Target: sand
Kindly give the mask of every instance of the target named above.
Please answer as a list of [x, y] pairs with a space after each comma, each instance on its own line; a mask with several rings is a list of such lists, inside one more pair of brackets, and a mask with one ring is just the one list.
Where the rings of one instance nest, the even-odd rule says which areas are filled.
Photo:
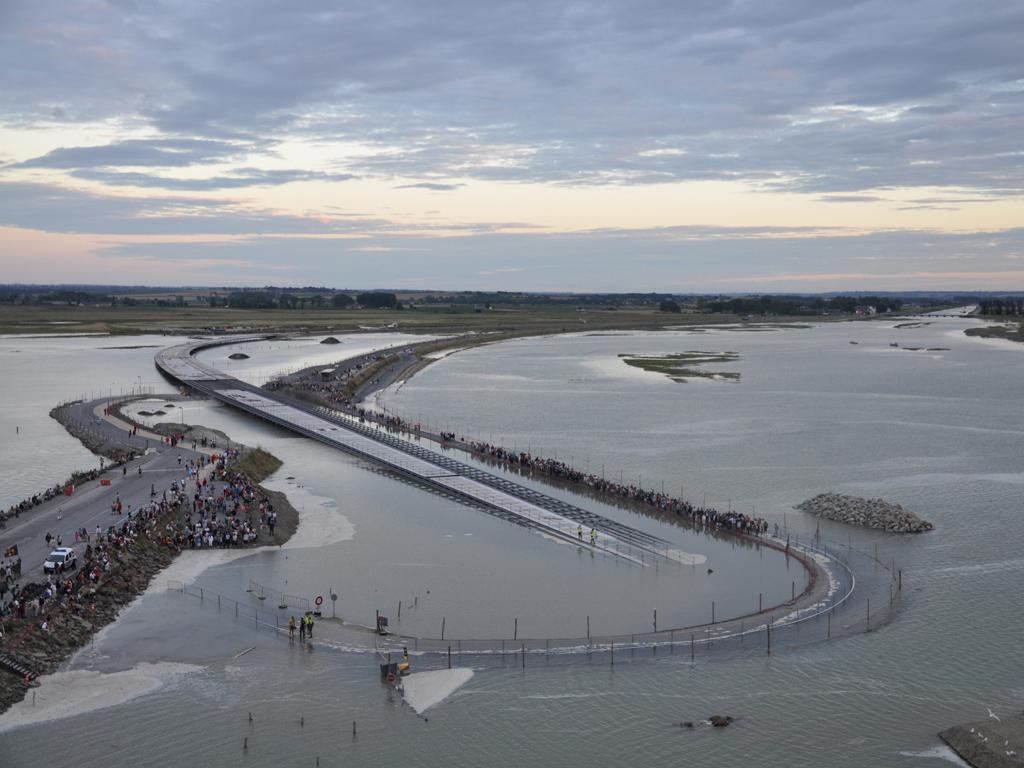
[[14, 705], [0, 717], [0, 732], [48, 721], [76, 716], [84, 713], [119, 705], [160, 689], [179, 676], [201, 671], [202, 667], [179, 663], [160, 662], [156, 663], [142, 663], [131, 669], [119, 672], [105, 673], [88, 670], [75, 670], [61, 672], [39, 678], [39, 687], [29, 692], [24, 700]]
[[402, 683], [404, 699], [417, 713], [421, 713], [443, 701], [472, 678], [474, 673], [471, 668], [454, 668], [452, 669], [413, 673], [404, 678]]

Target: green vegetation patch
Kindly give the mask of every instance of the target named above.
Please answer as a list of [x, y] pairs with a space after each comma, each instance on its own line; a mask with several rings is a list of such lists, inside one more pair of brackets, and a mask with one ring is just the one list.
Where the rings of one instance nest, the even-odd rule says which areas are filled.
[[620, 354], [619, 356], [625, 364], [651, 372], [663, 374], [677, 382], [684, 383], [691, 379], [700, 378], [723, 381], [737, 381], [740, 377], [739, 372], [710, 371], [699, 367], [710, 364], [737, 362], [740, 354], [733, 352], [718, 352], [688, 351], [663, 355], [638, 355]]
[[259, 448], [254, 448], [243, 455], [236, 467], [254, 482], [258, 483], [277, 470], [283, 464], [277, 457]]

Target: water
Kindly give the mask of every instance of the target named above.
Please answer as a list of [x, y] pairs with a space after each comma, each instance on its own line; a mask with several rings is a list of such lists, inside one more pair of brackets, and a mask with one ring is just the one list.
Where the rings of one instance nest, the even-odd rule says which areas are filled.
[[160, 348], [182, 339], [153, 335], [125, 337], [32, 337], [0, 336], [0, 370], [4, 371], [0, 385], [0, 467], [0, 508], [5, 508], [67, 478], [74, 470], [98, 467], [98, 460], [77, 441], [70, 438], [64, 428], [48, 416], [49, 411], [60, 402], [87, 397], [116, 396], [133, 389], [169, 393], [175, 389], [159, 375], [152, 362], [154, 353]]
[[[752, 334], [721, 332], [562, 337], [519, 341], [463, 352], [435, 364], [383, 400], [388, 407], [423, 421], [449, 420], [453, 430], [552, 454], [658, 487], [683, 484], [688, 498], [749, 508], [807, 536], [815, 525], [788, 507], [820, 491], [834, 489], [899, 501], [938, 525], [931, 535], [902, 539], [823, 523], [824, 534], [899, 560], [905, 574], [905, 605], [896, 621], [871, 634], [724, 661], [690, 661], [684, 654], [617, 653], [614, 670], [605, 656], [528, 660], [527, 669], [495, 659], [466, 659], [480, 670], [468, 684], [423, 719], [387, 696], [364, 653], [304, 652], [172, 594], [147, 598], [75, 664], [108, 671], [155, 659], [198, 663], [199, 671], [167, 677], [167, 687], [115, 708], [2, 734], [0, 765], [35, 765], [41, 735], [75, 745], [76, 762], [83, 765], [243, 764], [375, 764], [471, 765], [667, 763], [685, 757], [709, 765], [734, 765], [755, 755], [766, 765], [942, 765], [934, 733], [951, 723], [1019, 709], [1024, 683], [1013, 656], [1024, 622], [1013, 608], [1024, 577], [1020, 501], [1023, 414], [1018, 406], [1023, 350], [961, 336], [970, 321], [942, 320], [917, 330], [866, 322]], [[209, 588], [237, 595], [249, 578], [319, 590], [329, 579], [349, 611], [361, 612], [440, 583], [418, 620], [428, 629], [441, 612], [474, 605], [456, 625], [489, 629], [503, 620], [475, 607], [493, 599], [512, 612], [519, 600], [544, 606], [527, 625], [579, 624], [566, 610], [620, 604], [604, 621], [650, 621], [646, 596], [703, 589], [707, 584], [568, 556], [565, 548], [369, 471], [359, 463], [216, 407], [204, 412], [234, 438], [271, 447], [306, 489], [329, 500], [355, 526], [355, 538], [318, 548], [259, 554], [217, 567], [200, 578]], [[740, 383], [679, 383], [622, 365], [616, 355], [692, 350], [739, 351]], [[758, 562], [750, 551], [717, 551], [712, 540], [677, 531], [686, 549], [721, 558], [728, 578]], [[672, 724], [719, 712], [741, 718], [727, 730], [681, 729]], [[780, 575], [770, 564], [748, 576], [755, 583]], [[888, 347], [890, 343], [952, 349], [931, 353]], [[666, 527], [618, 510], [615, 514], [660, 531]], [[360, 594], [370, 583], [384, 585], [385, 595]], [[185, 635], [203, 643], [174, 642]]]

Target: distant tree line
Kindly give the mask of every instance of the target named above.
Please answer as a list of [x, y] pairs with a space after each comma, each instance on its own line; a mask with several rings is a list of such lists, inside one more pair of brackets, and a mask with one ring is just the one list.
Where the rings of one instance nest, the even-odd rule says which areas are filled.
[[814, 315], [830, 312], [852, 313], [860, 306], [873, 306], [877, 312], [898, 311], [903, 305], [902, 300], [889, 297], [869, 296], [837, 296], [829, 298], [818, 296], [765, 295], [761, 296], [698, 300], [698, 308], [714, 313], [722, 313], [758, 315]]
[[1009, 297], [1005, 298], [982, 299], [979, 303], [979, 312], [983, 315], [1006, 316], [1019, 316], [1024, 315], [1024, 298], [1014, 298]]
[[0, 286], [0, 304], [18, 304], [22, 305], [41, 304], [112, 304], [116, 302], [115, 296], [80, 290], [60, 288], [52, 289], [43, 289], [18, 286]]
[[331, 308], [342, 309], [355, 306], [371, 308], [403, 309], [401, 304], [394, 293], [378, 292], [359, 293], [354, 299], [351, 295], [342, 292], [329, 294], [321, 293], [308, 294], [286, 290], [263, 289], [259, 290], [233, 291], [226, 298], [226, 306], [241, 309], [256, 309], [319, 310]]

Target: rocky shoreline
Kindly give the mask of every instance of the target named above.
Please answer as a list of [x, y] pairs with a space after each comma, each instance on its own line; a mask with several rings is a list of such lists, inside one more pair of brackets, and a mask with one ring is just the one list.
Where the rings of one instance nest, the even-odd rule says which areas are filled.
[[125, 443], [113, 440], [105, 436], [98, 430], [94, 430], [88, 424], [84, 424], [72, 418], [69, 406], [74, 403], [69, 403], [52, 408], [49, 415], [61, 424], [72, 436], [76, 438], [90, 451], [118, 463], [129, 461], [140, 453]]
[[881, 499], [870, 499], [835, 493], [824, 493], [793, 507], [796, 509], [824, 519], [896, 533], [918, 533], [932, 530], [934, 526], [914, 513], [905, 510], [901, 505], [889, 503]]

